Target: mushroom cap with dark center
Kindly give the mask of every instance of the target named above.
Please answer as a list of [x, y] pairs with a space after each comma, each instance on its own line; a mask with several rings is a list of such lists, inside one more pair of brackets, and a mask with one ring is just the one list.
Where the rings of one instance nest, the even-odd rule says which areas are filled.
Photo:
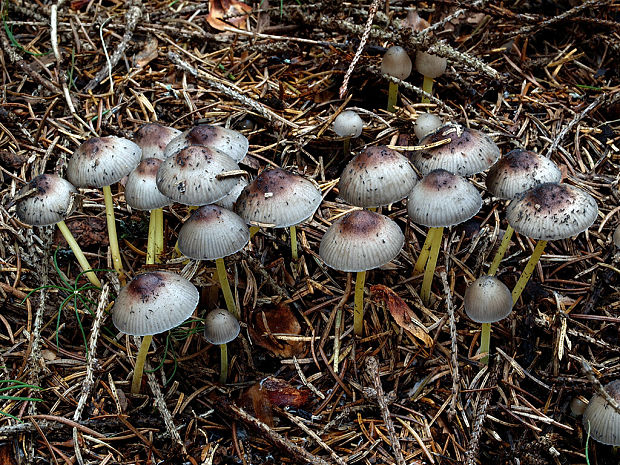
[[197, 209], [183, 225], [179, 231], [178, 238], [178, 246], [181, 253], [190, 258], [198, 260], [213, 260], [233, 254], [239, 251], [248, 243], [250, 236], [249, 230], [243, 219], [233, 212], [215, 205], [207, 205]]
[[183, 132], [170, 141], [165, 150], [164, 154], [165, 158], [171, 157], [180, 150], [189, 146], [196, 145], [201, 145], [216, 149], [228, 155], [236, 162], [241, 161], [248, 152], [249, 142], [245, 136], [237, 131], [219, 126], [207, 124], [200, 124]]
[[364, 271], [379, 267], [387, 263], [396, 257], [402, 249], [404, 242], [404, 236], [399, 226], [392, 220], [386, 216], [366, 210], [355, 210], [336, 220], [325, 233], [320, 243], [319, 255], [328, 266], [334, 269], [347, 272], [357, 272]]
[[111, 312], [113, 322], [116, 328], [126, 334], [140, 336], [158, 334], [176, 327], [185, 321], [193, 312], [199, 302], [199, 293], [195, 286], [186, 279], [174, 273], [162, 271], [155, 271], [138, 275], [126, 286], [121, 289], [116, 299]]
[[598, 207], [594, 198], [584, 191], [570, 185], [555, 183], [544, 183], [518, 195], [507, 207], [507, 221], [517, 232], [533, 239], [550, 241], [572, 237], [588, 229], [594, 222], [598, 213]]
[[172, 204], [172, 200], [160, 192], [156, 184], [156, 176], [162, 160], [157, 158], [145, 158], [140, 163], [129, 175], [125, 187], [125, 198], [128, 205], [138, 210], [151, 210], [164, 207]]
[[427, 174], [412, 190], [408, 198], [408, 213], [411, 220], [415, 223], [430, 227], [446, 227], [462, 223], [474, 216], [480, 209], [482, 205], [482, 198], [477, 189], [463, 177], [455, 175], [445, 170], [439, 169]]
[[172, 139], [181, 134], [180, 130], [155, 123], [147, 123], [135, 132], [135, 141], [142, 151], [142, 159], [153, 158], [164, 159], [164, 152], [167, 145]]
[[67, 170], [67, 179], [77, 187], [88, 187], [99, 188], [114, 184], [130, 173], [139, 163], [141, 159], [141, 150], [139, 146], [130, 140], [113, 136], [91, 138], [79, 146], [68, 161]]
[[555, 163], [548, 158], [531, 151], [519, 149], [515, 149], [500, 158], [489, 170], [486, 177], [486, 187], [496, 197], [503, 199], [511, 199], [523, 192], [543, 183], [550, 182], [556, 183], [560, 182], [562, 176], [560, 170]]
[[240, 169], [236, 162], [226, 154], [218, 150], [204, 146], [189, 146], [179, 151], [174, 155], [162, 161], [156, 177], [157, 186], [161, 193], [182, 204], [196, 206], [210, 204], [220, 200], [232, 190], [237, 182], [236, 177], [225, 177], [218, 180], [217, 176], [223, 173]]
[[420, 141], [420, 145], [426, 145], [444, 140], [451, 139], [448, 143], [431, 148], [414, 151], [412, 157], [412, 163], [424, 175], [436, 169], [443, 169], [455, 174], [466, 176], [482, 172], [494, 164], [500, 155], [499, 148], [488, 136], [477, 130], [466, 128], [457, 124], [447, 123], [426, 136]]
[[494, 323], [507, 317], [512, 311], [513, 304], [511, 292], [505, 284], [496, 277], [484, 275], [477, 279], [467, 287], [464, 299], [464, 309], [469, 318], [478, 323]]
[[422, 51], [417, 51], [416, 53], [415, 66], [417, 71], [424, 76], [434, 79], [444, 74], [447, 66], [447, 59], [445, 58]]
[[411, 74], [412, 66], [412, 62], [405, 49], [399, 46], [391, 46], [386, 52], [383, 57], [381, 65], [381, 72], [402, 80], [406, 79]]
[[339, 182], [339, 195], [347, 202], [353, 205], [363, 207], [377, 207], [387, 205], [398, 201], [404, 198], [411, 192], [417, 181], [417, 177], [407, 158], [398, 152], [385, 146], [367, 147], [351, 160], [344, 169]]
[[20, 190], [16, 197], [19, 199], [16, 204], [16, 214], [23, 223], [38, 226], [42, 226], [55, 224], [69, 216], [75, 208], [74, 199], [79, 192], [71, 183], [60, 177], [54, 174], [41, 174], [33, 179]]
[[[597, 393], [591, 399], [583, 415], [583, 422], [585, 427], [585, 431], [589, 433], [591, 437], [600, 443], [615, 446], [620, 446], [620, 415], [607, 401], [603, 396]], [[620, 403], [620, 380], [616, 380], [607, 384], [604, 388], [607, 393], [618, 403]]]
[[222, 309], [214, 309], [205, 316], [205, 325], [203, 335], [207, 342], [216, 345], [226, 344], [234, 340], [238, 335], [240, 331], [240, 325], [236, 317], [226, 310]]
[[356, 111], [350, 110], [345, 110], [336, 117], [333, 123], [333, 130], [339, 137], [356, 138], [361, 135], [363, 127], [363, 121]]
[[249, 224], [279, 228], [297, 225], [312, 216], [322, 201], [321, 191], [309, 180], [281, 169], [277, 168], [263, 171], [254, 181], [244, 188], [235, 205], [235, 211]]

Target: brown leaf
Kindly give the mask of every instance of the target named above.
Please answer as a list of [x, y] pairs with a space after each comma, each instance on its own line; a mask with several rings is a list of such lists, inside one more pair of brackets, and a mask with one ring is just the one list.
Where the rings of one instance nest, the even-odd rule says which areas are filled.
[[209, 0], [209, 12], [206, 20], [211, 27], [220, 31], [223, 31], [232, 26], [241, 29], [246, 29], [246, 24], [247, 14], [253, 9], [244, 3], [234, 0]]
[[[66, 220], [67, 226], [82, 248], [86, 248], [92, 246], [106, 246], [109, 244], [107, 227], [105, 218], [99, 217], [80, 217], [75, 219]], [[67, 247], [67, 243], [58, 229], [55, 235], [56, 243], [62, 247]]]
[[134, 66], [139, 67], [145, 67], [147, 64], [158, 56], [158, 41], [155, 37], [151, 37], [145, 44], [144, 47], [133, 57]]
[[296, 317], [287, 305], [281, 304], [274, 308], [270, 308], [266, 307], [257, 309], [251, 316], [252, 323], [249, 332], [253, 342], [271, 352], [277, 357], [286, 358], [301, 354], [304, 350], [304, 343], [301, 341], [288, 341], [274, 338], [273, 334], [278, 334], [297, 335], [301, 334], [301, 327]]
[[272, 406], [276, 406], [282, 408], [290, 407], [297, 408], [303, 407], [309, 403], [310, 399], [310, 391], [304, 387], [297, 389], [288, 382], [284, 380], [273, 377], [269, 377], [250, 387], [242, 396], [240, 400], [242, 405], [247, 408], [251, 407], [254, 411], [256, 417], [268, 425], [273, 427], [273, 413]]

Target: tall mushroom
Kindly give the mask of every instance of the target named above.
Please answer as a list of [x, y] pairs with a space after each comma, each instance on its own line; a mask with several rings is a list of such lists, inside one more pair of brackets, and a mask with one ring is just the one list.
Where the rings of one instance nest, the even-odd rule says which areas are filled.
[[[391, 46], [386, 52], [383, 57], [381, 65], [381, 72], [401, 80], [407, 79], [411, 73], [412, 67], [412, 62], [405, 49], [400, 46]], [[396, 103], [398, 95], [398, 85], [390, 79], [389, 84], [387, 111], [390, 112], [394, 112], [394, 107]]]
[[237, 318], [228, 311], [221, 309], [215, 309], [208, 313], [205, 319], [205, 323], [203, 335], [207, 342], [215, 345], [219, 345], [220, 349], [220, 383], [225, 384], [227, 379], [228, 369], [228, 365], [227, 344], [235, 339], [238, 335], [240, 331], [240, 325]]

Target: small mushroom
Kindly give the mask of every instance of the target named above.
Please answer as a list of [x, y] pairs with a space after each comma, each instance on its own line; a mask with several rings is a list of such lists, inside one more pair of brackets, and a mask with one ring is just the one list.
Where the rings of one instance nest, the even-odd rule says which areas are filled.
[[134, 139], [136, 143], [142, 150], [142, 159], [153, 158], [164, 159], [164, 152], [167, 145], [172, 139], [181, 134], [181, 131], [173, 128], [161, 125], [158, 123], [147, 123], [136, 131]]
[[345, 110], [336, 117], [333, 123], [333, 130], [338, 136], [344, 138], [344, 153], [347, 157], [350, 153], [350, 138], [357, 138], [361, 135], [363, 127], [363, 121], [356, 111], [350, 110]]
[[[609, 403], [603, 396], [597, 393], [593, 396], [583, 414], [583, 422], [587, 433], [595, 440], [603, 444], [614, 446], [620, 446], [620, 413], [614, 408]], [[604, 389], [611, 398], [616, 401], [616, 404], [620, 403], [620, 380], [614, 380], [604, 386]]]
[[[381, 65], [381, 72], [401, 80], [405, 80], [411, 74], [412, 66], [412, 62], [405, 49], [400, 46], [391, 46], [386, 52], [383, 57]], [[389, 84], [387, 111], [390, 112], [394, 112], [394, 107], [396, 103], [398, 95], [398, 85], [390, 79]]]
[[[441, 57], [422, 51], [416, 52], [415, 66], [418, 72], [424, 76], [423, 89], [427, 93], [432, 95], [434, 79], [444, 74], [447, 66], [447, 58]], [[429, 103], [431, 100], [424, 96], [421, 103]]]
[[415, 121], [414, 132], [419, 141], [420, 141], [425, 137], [436, 130], [442, 125], [442, 121], [440, 117], [432, 113], [419, 113]]
[[205, 319], [204, 333], [204, 337], [210, 344], [219, 345], [221, 354], [220, 377], [220, 383], [225, 384], [227, 379], [228, 369], [228, 365], [227, 344], [235, 339], [238, 335], [240, 331], [240, 325], [236, 317], [229, 312], [223, 309], [215, 309], [208, 313]]

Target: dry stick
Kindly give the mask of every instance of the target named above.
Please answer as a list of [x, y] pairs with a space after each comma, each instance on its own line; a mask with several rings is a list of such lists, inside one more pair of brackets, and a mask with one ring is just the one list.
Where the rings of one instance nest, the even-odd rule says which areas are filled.
[[459, 394], [459, 387], [460, 379], [458, 361], [458, 353], [457, 334], [455, 321], [454, 308], [451, 296], [451, 290], [447, 279], [447, 275], [446, 271], [449, 265], [449, 250], [446, 253], [446, 270], [441, 270], [440, 275], [443, 285], [444, 293], [446, 301], [446, 306], [449, 317], [449, 325], [451, 340], [451, 353], [452, 375], [452, 397], [448, 414], [452, 419], [456, 414], [456, 404]]
[[[492, 394], [496, 391], [493, 389], [487, 389], [482, 392], [480, 402], [477, 409], [474, 422], [472, 426], [472, 431], [468, 448], [465, 454], [465, 465], [477, 465], [478, 461], [478, 457], [479, 443], [482, 432], [482, 427], [486, 418], [486, 413], [492, 397]], [[497, 363], [488, 380], [488, 385], [495, 386], [497, 382], [497, 378], [502, 364]]]
[[593, 385], [596, 390], [617, 413], [620, 414], [620, 406], [617, 402], [604, 388], [598, 379], [596, 378], [592, 369], [588, 362], [582, 357], [581, 358], [582, 368], [586, 375], [588, 379]]

